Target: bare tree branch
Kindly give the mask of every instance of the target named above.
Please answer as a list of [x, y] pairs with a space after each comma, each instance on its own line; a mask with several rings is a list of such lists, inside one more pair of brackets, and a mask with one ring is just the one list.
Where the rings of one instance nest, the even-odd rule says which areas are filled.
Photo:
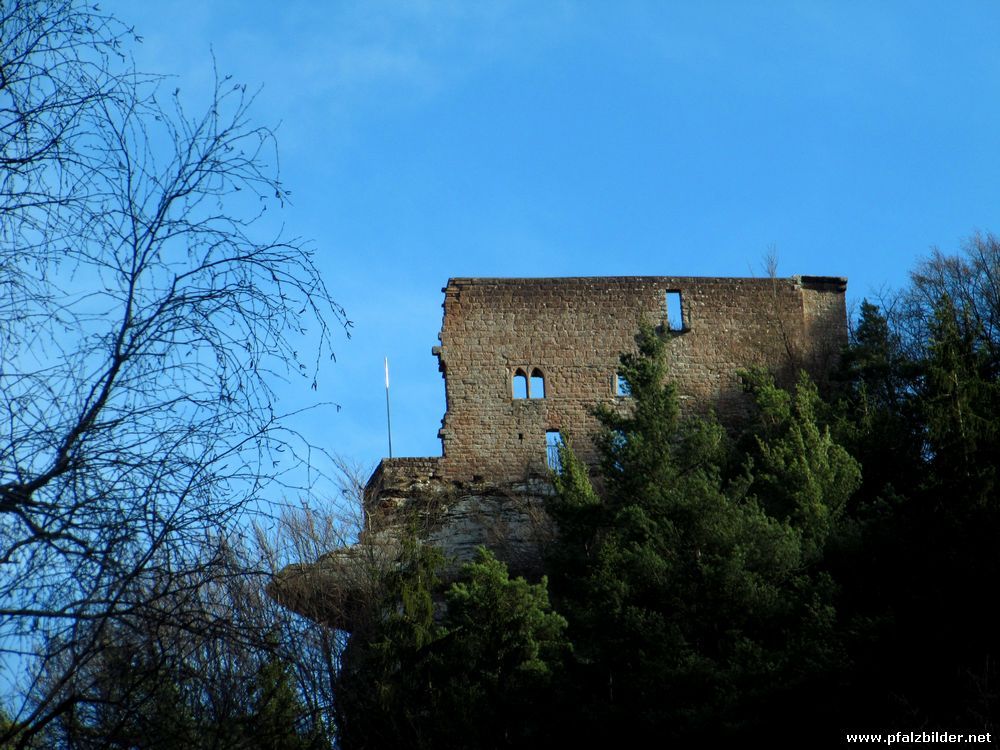
[[135, 33], [93, 7], [71, 0], [0, 0], [0, 615], [0, 667], [26, 691], [3, 743], [19, 731], [22, 744], [76, 704], [69, 690], [82, 670], [101, 652], [104, 635], [139, 616], [170, 623], [179, 593], [205, 585], [218, 570], [204, 559], [205, 540], [223, 539], [268, 487], [287, 485], [304, 452], [275, 407], [275, 377], [315, 386], [319, 362], [332, 356], [334, 334], [351, 326], [342, 308], [334, 302], [303, 241], [265, 234], [261, 217], [288, 200], [277, 173], [274, 134], [251, 121], [252, 94], [228, 77], [217, 76], [213, 101], [202, 115], [189, 116], [174, 95], [165, 103], [157, 78], [136, 74], [121, 51]]

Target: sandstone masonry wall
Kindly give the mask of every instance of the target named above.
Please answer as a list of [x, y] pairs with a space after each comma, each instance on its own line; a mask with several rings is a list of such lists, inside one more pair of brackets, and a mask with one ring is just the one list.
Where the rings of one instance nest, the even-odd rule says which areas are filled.
[[[558, 430], [584, 458], [592, 456], [591, 436], [597, 425], [589, 410], [598, 402], [621, 402], [628, 397], [616, 394], [616, 370], [621, 352], [635, 350], [634, 336], [643, 321], [656, 326], [668, 343], [670, 375], [678, 386], [682, 409], [714, 408], [723, 422], [736, 423], [747, 406], [735, 373], [743, 367], [766, 367], [788, 381], [800, 367], [821, 378], [846, 341], [845, 278], [808, 276], [783, 279], [668, 277], [517, 279], [454, 278], [445, 286], [444, 318], [439, 347], [433, 348], [445, 379], [447, 407], [440, 432], [444, 452], [435, 472], [446, 480], [509, 482], [546, 472], [546, 431]], [[515, 398], [513, 377], [520, 372], [529, 377], [537, 369], [544, 377], [544, 398]], [[682, 321], [668, 320], [667, 292], [680, 292]]]

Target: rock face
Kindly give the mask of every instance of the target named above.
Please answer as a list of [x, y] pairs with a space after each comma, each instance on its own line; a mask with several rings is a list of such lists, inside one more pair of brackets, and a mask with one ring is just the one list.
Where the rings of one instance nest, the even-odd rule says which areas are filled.
[[553, 491], [547, 475], [523, 477], [520, 481], [500, 485], [483, 482], [464, 483], [444, 480], [439, 473], [440, 459], [432, 458], [383, 459], [368, 482], [365, 493], [365, 528], [356, 544], [331, 551], [312, 564], [291, 565], [280, 572], [271, 583], [268, 593], [290, 609], [340, 628], [352, 630], [364, 619], [367, 605], [377, 600], [380, 580], [398, 566], [405, 535], [412, 535], [423, 543], [437, 546], [447, 561], [440, 574], [445, 583], [456, 576], [462, 563], [474, 560], [478, 546], [485, 546], [507, 563], [512, 574], [536, 578], [541, 569], [544, 550], [554, 531], [544, 509], [545, 498]]
[[444, 376], [447, 407], [440, 432], [442, 457], [383, 459], [365, 489], [366, 527], [357, 545], [332, 552], [312, 564], [287, 567], [272, 583], [272, 594], [292, 609], [346, 628], [383, 573], [395, 565], [404, 533], [440, 547], [452, 562], [449, 573], [471, 557], [479, 544], [489, 547], [516, 572], [537, 573], [551, 529], [543, 509], [555, 444], [567, 439], [584, 460], [594, 459], [591, 438], [598, 427], [591, 410], [599, 401], [628, 409], [629, 397], [616, 375], [620, 353], [635, 350], [634, 336], [643, 323], [651, 325], [667, 340], [671, 378], [676, 382], [682, 409], [693, 412], [713, 409], [724, 424], [737, 425], [748, 409], [736, 372], [755, 366], [773, 371], [780, 381], [790, 382], [800, 368], [822, 379], [847, 341], [845, 278], [804, 276], [783, 279], [663, 277], [516, 279], [452, 278], [446, 287], [440, 345], [432, 348]]
[[363, 545], [376, 540], [378, 544], [399, 544], [400, 534], [408, 529], [416, 529], [421, 539], [440, 548], [447, 559], [455, 562], [446, 571], [474, 558], [478, 546], [486, 546], [507, 562], [512, 572], [530, 574], [540, 570], [545, 543], [551, 535], [551, 525], [544, 511], [544, 500], [553, 491], [547, 475], [529, 476], [501, 485], [483, 482], [465, 483], [444, 481], [436, 470], [440, 465], [440, 459], [403, 459], [383, 459], [369, 481], [365, 495], [366, 515], [368, 526], [359, 543]]

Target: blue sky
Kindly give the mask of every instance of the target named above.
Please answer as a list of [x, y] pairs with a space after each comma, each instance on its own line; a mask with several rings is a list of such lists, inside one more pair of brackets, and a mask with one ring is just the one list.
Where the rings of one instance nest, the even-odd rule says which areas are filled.
[[[777, 248], [780, 275], [821, 274], [849, 276], [849, 300], [903, 284], [913, 263], [933, 246], [952, 251], [974, 230], [1000, 230], [1000, 4], [993, 2], [705, 2], [433, 2], [345, 2], [226, 0], [112, 1], [101, 6], [135, 26], [145, 41], [133, 51], [139, 69], [168, 74], [194, 109], [212, 85], [212, 65], [260, 90], [254, 110], [258, 123], [277, 126], [282, 178], [294, 195], [283, 219], [288, 234], [310, 239], [330, 289], [356, 325], [352, 340], [338, 340], [337, 362], [321, 373], [319, 397], [343, 408], [317, 410], [299, 426], [313, 442], [369, 466], [386, 452], [382, 357], [388, 354], [392, 368], [393, 438], [395, 455], [439, 455], [437, 432], [444, 409], [444, 384], [430, 353], [441, 324], [441, 288], [451, 276], [678, 275], [760, 275], [768, 247]], [[314, 396], [303, 388], [282, 392], [289, 409]]]

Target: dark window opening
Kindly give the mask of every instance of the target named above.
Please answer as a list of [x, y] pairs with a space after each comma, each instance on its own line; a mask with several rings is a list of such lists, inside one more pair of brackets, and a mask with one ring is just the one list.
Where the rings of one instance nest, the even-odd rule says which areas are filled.
[[538, 399], [545, 398], [545, 383], [543, 374], [538, 368], [532, 369], [530, 384], [529, 397], [533, 399]]
[[561, 433], [557, 430], [550, 430], [546, 432], [546, 442], [547, 464], [550, 469], [557, 473], [561, 473], [562, 469], [559, 451], [560, 447], [563, 443]]
[[681, 331], [685, 330], [683, 315], [681, 293], [680, 291], [668, 291], [665, 293], [666, 313], [666, 329], [670, 331]]
[[528, 380], [524, 370], [518, 369], [515, 373], [512, 380], [512, 391], [514, 399], [528, 399]]
[[622, 374], [617, 374], [614, 379], [615, 395], [620, 396], [631, 396], [632, 394], [630, 386], [626, 378]]

